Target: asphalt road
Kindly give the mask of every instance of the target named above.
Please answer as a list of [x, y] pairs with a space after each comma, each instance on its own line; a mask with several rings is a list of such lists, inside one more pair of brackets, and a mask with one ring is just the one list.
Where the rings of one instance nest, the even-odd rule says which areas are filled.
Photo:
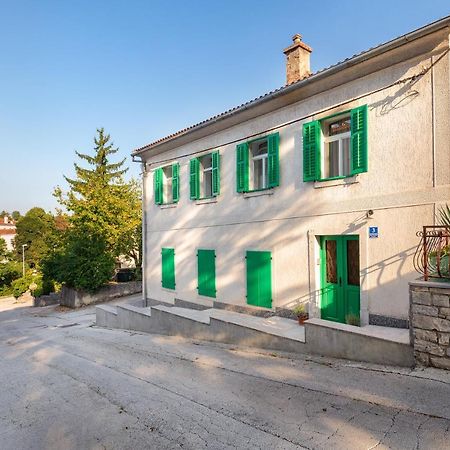
[[450, 449], [450, 374], [445, 371], [396, 369], [321, 358], [246, 349], [170, 337], [96, 328], [93, 307], [67, 312], [54, 307], [35, 308], [0, 299], [0, 449], [204, 449], [283, 449], [304, 448], [345, 449], [427, 449]]

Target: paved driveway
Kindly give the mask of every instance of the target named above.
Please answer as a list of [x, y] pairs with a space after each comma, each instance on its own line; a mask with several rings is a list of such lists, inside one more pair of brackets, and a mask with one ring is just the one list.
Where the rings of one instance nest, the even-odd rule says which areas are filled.
[[203, 449], [291, 449], [295, 448], [358, 449], [388, 448], [411, 449], [450, 448], [450, 377], [448, 373], [431, 370], [425, 371], [386, 368], [341, 361], [270, 352], [261, 352], [170, 337], [95, 328], [93, 307], [67, 312], [54, 307], [34, 308], [24, 305], [20, 309], [10, 301], [0, 300], [0, 449], [164, 449], [168, 448]]

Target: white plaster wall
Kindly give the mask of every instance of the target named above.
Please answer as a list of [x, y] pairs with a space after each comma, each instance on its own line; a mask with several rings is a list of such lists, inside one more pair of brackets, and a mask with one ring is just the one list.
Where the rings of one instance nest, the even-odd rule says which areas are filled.
[[[443, 202], [450, 198], [450, 171], [436, 168], [436, 161], [448, 162], [449, 146], [448, 108], [442, 103], [442, 97], [448, 99], [449, 84], [448, 57], [443, 59], [430, 71], [411, 85], [400, 84], [387, 88], [390, 84], [418, 73], [430, 64], [430, 54], [402, 63], [252, 120], [167, 152], [147, 159], [148, 171], [172, 162], [180, 162], [180, 201], [175, 207], [159, 207], [153, 203], [153, 176], [146, 177], [147, 244], [145, 273], [147, 297], [156, 299], [181, 298], [185, 300], [197, 300], [196, 248], [216, 248], [217, 300], [237, 304], [245, 304], [245, 251], [253, 249], [272, 251], [274, 306], [290, 305], [299, 299], [311, 298], [314, 312], [318, 253], [315, 247], [311, 248], [308, 231], [313, 230], [316, 235], [331, 234], [359, 234], [361, 246], [362, 320], [370, 313], [406, 318], [408, 314], [408, 281], [417, 276], [412, 266], [412, 254], [418, 242], [415, 233], [425, 224], [434, 223], [435, 202]], [[302, 123], [359, 106], [367, 103], [369, 110], [369, 171], [358, 176], [353, 184], [319, 186], [302, 182]], [[280, 125], [280, 187], [274, 189], [272, 194], [248, 198], [235, 192], [235, 144], [225, 144], [235, 140], [245, 140], [252, 135]], [[212, 148], [220, 149], [221, 156], [221, 193], [216, 203], [198, 204], [189, 199], [188, 166], [191, 153], [198, 153]], [[176, 292], [161, 289], [161, 247], [175, 247], [176, 271]], [[367, 239], [368, 226], [379, 226], [379, 239]], [[440, 97], [438, 113], [434, 104], [438, 85]], [[369, 208], [375, 211], [373, 218], [367, 221], [365, 214]], [[303, 121], [284, 126], [287, 122], [308, 116]], [[435, 53], [448, 46], [447, 41]]]

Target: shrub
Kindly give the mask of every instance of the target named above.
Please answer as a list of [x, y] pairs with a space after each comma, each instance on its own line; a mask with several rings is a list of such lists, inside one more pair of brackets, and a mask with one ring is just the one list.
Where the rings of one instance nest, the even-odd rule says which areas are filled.
[[360, 317], [354, 314], [350, 314], [346, 315], [346, 323], [350, 325], [356, 326], [360, 326]]
[[20, 277], [22, 273], [22, 269], [20, 263], [14, 262], [6, 262], [4, 263], [0, 263], [0, 288], [5, 288], [11, 285], [12, 281]]
[[15, 280], [11, 283], [12, 293], [12, 294], [16, 299], [18, 298], [27, 291], [28, 291], [30, 285], [33, 281], [32, 277], [28, 275], [24, 276], [26, 277], [21, 277]]
[[43, 261], [43, 269], [44, 279], [49, 280], [53, 280], [74, 288], [94, 292], [105, 283], [110, 280], [114, 270], [115, 262], [114, 258], [107, 250], [107, 243], [105, 239], [102, 235], [82, 230], [71, 230], [67, 235], [62, 249], [56, 251]]

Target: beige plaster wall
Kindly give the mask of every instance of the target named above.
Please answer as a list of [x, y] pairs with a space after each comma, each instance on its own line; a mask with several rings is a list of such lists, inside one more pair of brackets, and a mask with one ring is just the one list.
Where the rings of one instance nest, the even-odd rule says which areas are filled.
[[[317, 303], [318, 246], [314, 244], [314, 236], [328, 234], [360, 234], [361, 302], [362, 321], [367, 322], [368, 312], [406, 319], [408, 315], [408, 282], [417, 276], [412, 266], [412, 255], [418, 241], [415, 234], [422, 225], [433, 223], [436, 203], [450, 200], [449, 88], [448, 55], [439, 61], [434, 68], [412, 82], [388, 86], [419, 73], [431, 64], [431, 56], [427, 54], [401, 63], [252, 120], [162, 154], [147, 159], [148, 171], [173, 162], [180, 162], [180, 199], [179, 204], [159, 207], [153, 203], [153, 178], [151, 174], [145, 178], [147, 225], [147, 242], [145, 275], [147, 296], [156, 299], [180, 298], [186, 300], [197, 300], [196, 248], [216, 248], [217, 300], [236, 304], [245, 303], [245, 251], [255, 249], [273, 251], [273, 306], [292, 305], [300, 299], [311, 299], [311, 314], [318, 314]], [[369, 112], [369, 171], [358, 176], [349, 183], [303, 183], [302, 178], [302, 123], [359, 106], [367, 103]], [[259, 196], [249, 197], [236, 193], [235, 144], [225, 144], [260, 132], [262, 137], [266, 130], [280, 126], [280, 187]], [[221, 154], [221, 193], [216, 202], [208, 203], [196, 202], [189, 199], [188, 168], [191, 153], [209, 152], [211, 148], [219, 149]], [[177, 288], [175, 292], [161, 289], [160, 247], [175, 247]], [[368, 239], [368, 226], [379, 226], [379, 239]], [[448, 46], [447, 40], [434, 50], [435, 55], [441, 54]], [[367, 220], [365, 212], [370, 209], [374, 210], [373, 218]], [[289, 126], [284, 124], [300, 118], [306, 118]]]

